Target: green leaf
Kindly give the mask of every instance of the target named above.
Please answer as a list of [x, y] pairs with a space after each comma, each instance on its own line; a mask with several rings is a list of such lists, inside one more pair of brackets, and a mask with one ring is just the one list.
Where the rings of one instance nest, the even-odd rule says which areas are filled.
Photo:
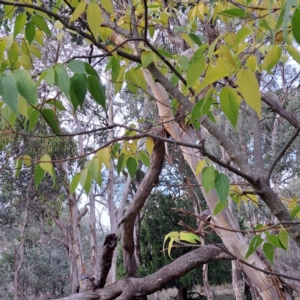
[[85, 63], [79, 60], [72, 60], [67, 63], [68, 68], [74, 73], [78, 73], [87, 74], [86, 68], [85, 67]]
[[199, 100], [196, 104], [192, 110], [191, 115], [191, 122], [194, 123], [194, 121], [198, 119], [203, 116], [202, 107], [204, 103], [205, 98], [203, 98]]
[[[77, 73], [76, 73], [71, 77], [70, 82], [70, 95], [72, 100], [72, 96], [75, 95], [78, 103], [82, 109], [85, 98], [88, 86], [88, 80], [85, 74]], [[73, 93], [71, 97], [71, 94], [71, 90], [73, 90]], [[74, 110], [76, 110], [75, 108], [74, 106]]]
[[218, 196], [220, 200], [224, 205], [226, 201], [228, 196], [229, 190], [229, 182], [228, 178], [225, 174], [221, 173], [217, 175], [217, 176], [215, 179], [215, 188]]
[[262, 69], [268, 71], [266, 72], [270, 73], [272, 69], [278, 62], [281, 56], [282, 50], [280, 46], [276, 44], [271, 47], [271, 48], [268, 52], [265, 57], [262, 65]]
[[91, 2], [88, 6], [87, 11], [87, 21], [92, 33], [96, 39], [98, 35], [100, 30], [100, 26], [102, 22], [102, 15], [99, 4], [95, 2]]
[[20, 13], [22, 14], [18, 14], [15, 20], [14, 25], [14, 38], [21, 32], [24, 27], [26, 23], [26, 13]]
[[65, 95], [69, 98], [70, 79], [68, 74], [65, 68], [62, 64], [58, 63], [57, 63], [54, 68], [55, 72], [55, 82], [56, 84]]
[[57, 119], [53, 110], [51, 109], [42, 109], [41, 113], [51, 128], [54, 132], [56, 134], [60, 134], [60, 130], [58, 126]]
[[63, 110], [63, 111], [66, 110], [66, 109], [61, 102], [62, 101], [60, 101], [56, 99], [50, 99], [52, 100], [45, 102], [48, 104], [53, 105], [56, 109]]
[[49, 35], [51, 35], [51, 32], [44, 18], [38, 15], [34, 15], [31, 20], [36, 26], [39, 29]]
[[201, 75], [205, 68], [206, 62], [204, 55], [201, 53], [203, 52], [201, 48], [199, 48], [195, 53], [190, 61], [188, 66], [186, 78], [187, 84], [187, 88], [191, 86], [195, 83], [195, 81], [199, 79], [200, 75]]
[[156, 61], [156, 56], [154, 52], [152, 51], [143, 51], [141, 55], [141, 59], [143, 67], [143, 68], [147, 68], [151, 63]]
[[94, 68], [89, 64], [88, 63], [84, 63], [86, 72], [93, 77], [99, 78], [98, 74]]
[[272, 244], [268, 243], [264, 243], [263, 247], [263, 251], [268, 260], [272, 263], [273, 263], [274, 255], [274, 246]]
[[6, 48], [7, 43], [6, 40], [2, 39], [1, 41], [0, 39], [0, 58], [1, 58]]
[[179, 238], [181, 241], [185, 241], [192, 244], [198, 244], [196, 243], [201, 241], [200, 240], [199, 236], [197, 236], [197, 235], [190, 232], [180, 232], [179, 237]]
[[[296, 0], [287, 0], [285, 5], [283, 8], [284, 12], [283, 21], [283, 32], [284, 40], [287, 41], [288, 33], [288, 27], [290, 23], [290, 18], [291, 8], [294, 6], [298, 6]], [[294, 20], [294, 22], [293, 21], [293, 17], [292, 20], [292, 25], [293, 23], [295, 24], [296, 27], [299, 23], [295, 23], [298, 22], [298, 16], [297, 16]], [[297, 9], [296, 9], [294, 13], [295, 16], [295, 13]], [[298, 15], [298, 12], [297, 14]]]
[[244, 99], [249, 106], [256, 111], [259, 117], [261, 116], [261, 97], [260, 88], [256, 78], [254, 74], [249, 70], [240, 70], [237, 74], [237, 83], [239, 87], [238, 89], [241, 93]]
[[40, 163], [39, 164], [42, 169], [51, 175], [52, 178], [54, 176], [53, 171], [53, 167], [51, 161], [51, 157], [47, 154], [43, 155], [40, 159]]
[[28, 129], [30, 133], [31, 131], [35, 125], [36, 125], [40, 115], [40, 112], [39, 111], [34, 109], [31, 113], [29, 117], [29, 127]]
[[15, 74], [17, 87], [19, 92], [22, 97], [26, 99], [29, 104], [36, 105], [38, 102], [37, 91], [35, 87], [34, 83], [29, 72], [25, 69], [21, 69], [14, 72]]
[[35, 32], [35, 27], [33, 21], [32, 23], [31, 21], [27, 23], [25, 29], [25, 36], [29, 44], [31, 44], [34, 39], [36, 31]]
[[92, 178], [87, 169], [84, 169], [81, 174], [80, 182], [83, 188], [87, 195], [89, 193], [92, 181]]
[[193, 42], [199, 46], [203, 45], [202, 44], [201, 40], [200, 39], [196, 34], [192, 33], [190, 33], [189, 36], [193, 41]]
[[100, 172], [100, 164], [99, 157], [95, 156], [93, 159], [87, 162], [87, 166], [86, 164], [88, 170], [95, 181], [98, 179], [98, 176]]
[[215, 181], [215, 168], [212, 166], [207, 166], [209, 167], [205, 167], [202, 172], [202, 183], [204, 188], [206, 192], [209, 192], [213, 187], [214, 189]]
[[215, 207], [213, 212], [213, 216], [217, 215], [217, 214], [223, 210], [226, 206], [225, 204], [220, 201], [218, 201]]
[[72, 87], [70, 87], [70, 99], [74, 109], [74, 111], [75, 113], [79, 105], [76, 94], [75, 93]]
[[244, 17], [245, 15], [245, 10], [240, 9], [236, 8], [232, 9], [224, 10], [218, 13], [219, 14], [229, 17]]
[[45, 172], [40, 166], [38, 163], [36, 166], [35, 164], [34, 180], [36, 188], [38, 188], [38, 187], [44, 176]]
[[290, 216], [291, 214], [291, 218], [292, 220], [295, 219], [296, 215], [300, 212], [300, 205], [296, 205], [292, 210]]
[[298, 44], [300, 44], [300, 9], [298, 8], [296, 8], [293, 14], [291, 22], [292, 28], [292, 32], [294, 37]]
[[256, 235], [252, 240], [249, 246], [249, 248], [245, 256], [245, 259], [247, 259], [259, 246], [260, 245], [262, 244], [263, 240], [260, 235]]
[[124, 74], [126, 67], [125, 65], [121, 66], [118, 74], [118, 75], [114, 84], [115, 90], [115, 94], [117, 94], [121, 89], [123, 85], [124, 79]]
[[98, 78], [93, 76], [89, 76], [88, 79], [88, 89], [90, 93], [96, 102], [101, 105], [105, 110], [106, 108], [106, 101], [104, 88]]
[[8, 52], [8, 57], [11, 64], [16, 62], [18, 59], [19, 51], [19, 47], [17, 43], [15, 42], [13, 42]]
[[54, 68], [49, 68], [46, 73], [45, 78], [46, 82], [51, 86], [53, 86], [55, 82], [55, 72]]
[[70, 193], [73, 194], [77, 188], [78, 185], [81, 177], [81, 173], [78, 173], [74, 175], [71, 181], [70, 186]]
[[150, 167], [151, 163], [150, 164], [150, 160], [146, 152], [144, 151], [140, 151], [139, 154], [139, 158], [143, 163], [146, 167]]
[[241, 98], [238, 94], [236, 90], [230, 87], [225, 87], [221, 90], [220, 97], [220, 104], [222, 109], [224, 113], [235, 129], [236, 129], [236, 123], [237, 125], [239, 107], [241, 102]]
[[171, 54], [167, 51], [163, 49], [159, 48], [157, 48], [157, 51], [164, 56], [171, 59], [174, 59], [173, 55]]
[[132, 157], [128, 157], [127, 161], [126, 162], [126, 166], [129, 172], [131, 179], [135, 179], [134, 178], [138, 165], [136, 159]]
[[17, 158], [15, 161], [14, 168], [15, 166], [15, 170], [14, 174], [15, 172], [15, 177], [18, 177], [20, 173], [22, 166], [22, 160], [21, 158]]
[[183, 69], [183, 71], [187, 71], [189, 64], [190, 61], [189, 58], [183, 55], [180, 55], [178, 59], [178, 62]]
[[288, 234], [286, 230], [280, 230], [279, 234], [278, 235], [279, 240], [281, 244], [285, 250], [288, 250], [289, 246], [288, 245]]
[[0, 94], [5, 104], [16, 114], [18, 113], [18, 97], [19, 93], [18, 92], [16, 83], [15, 78], [12, 74], [3, 74], [0, 78]]
[[273, 245], [278, 248], [284, 249], [284, 248], [280, 242], [278, 236], [274, 235], [268, 235], [267, 237], [269, 242]]
[[124, 154], [123, 154], [119, 157], [116, 168], [118, 173], [119, 176], [120, 174], [120, 172], [124, 169], [126, 162], [127, 159], [126, 158]]

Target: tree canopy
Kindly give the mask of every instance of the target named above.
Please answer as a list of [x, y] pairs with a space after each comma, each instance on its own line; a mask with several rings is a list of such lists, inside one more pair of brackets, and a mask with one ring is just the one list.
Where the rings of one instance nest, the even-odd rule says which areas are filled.
[[[23, 209], [17, 214], [19, 238], [15, 250], [14, 297], [19, 298], [19, 280], [27, 245], [26, 226], [41, 214], [46, 223], [57, 226], [61, 236], [52, 236], [66, 251], [70, 268], [71, 295], [65, 299], [133, 299], [150, 294], [202, 264], [223, 259], [237, 261], [252, 284], [253, 293], [264, 299], [292, 298], [291, 289], [297, 290], [299, 275], [282, 269], [274, 260], [276, 248], [288, 250], [289, 238], [300, 248], [299, 202], [289, 183], [299, 177], [299, 122], [300, 3], [296, 0], [172, 1], [121, 0], [85, 1], [71, 0], [0, 1], [1, 26], [0, 51], [0, 66], [1, 178], [15, 175], [13, 186], [1, 189], [1, 209], [9, 210], [19, 204]], [[177, 196], [187, 193], [193, 201], [193, 217], [198, 220], [196, 228], [180, 223], [192, 234], [196, 234], [204, 241], [207, 237], [203, 228], [208, 226], [218, 234], [223, 244], [208, 244], [189, 252], [144, 278], [139, 278], [139, 237], [142, 210], [151, 192], [169, 190]], [[120, 235], [126, 277], [116, 281], [116, 255], [108, 252], [116, 247], [115, 235], [102, 246], [113, 265], [106, 281], [112, 285], [101, 286], [103, 271], [99, 257], [99, 231], [102, 225], [97, 223], [97, 209], [105, 207], [108, 213], [111, 233]], [[242, 205], [250, 202], [253, 212], [246, 231], [240, 231], [235, 213]], [[79, 224], [89, 210], [89, 238], [85, 239]], [[200, 188], [206, 205], [199, 203], [196, 188]], [[83, 250], [87, 243], [90, 249], [89, 264]], [[209, 218], [200, 217], [205, 208], [210, 209]], [[65, 220], [60, 211], [67, 207], [69, 216]], [[15, 192], [10, 198], [8, 190]]]

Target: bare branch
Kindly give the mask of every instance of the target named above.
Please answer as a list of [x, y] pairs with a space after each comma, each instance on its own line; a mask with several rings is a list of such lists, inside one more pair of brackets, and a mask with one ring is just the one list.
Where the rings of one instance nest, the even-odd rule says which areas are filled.
[[293, 142], [299, 134], [300, 130], [300, 124], [299, 124], [294, 133], [286, 143], [285, 145], [277, 155], [272, 162], [268, 169], [266, 177], [268, 181], [269, 181], [273, 171], [275, 167], [279, 161], [283, 156]]

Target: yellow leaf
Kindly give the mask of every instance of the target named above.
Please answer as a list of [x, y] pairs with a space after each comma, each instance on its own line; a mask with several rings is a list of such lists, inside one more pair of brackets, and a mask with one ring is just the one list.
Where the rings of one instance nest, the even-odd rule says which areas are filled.
[[100, 28], [100, 26], [102, 22], [102, 15], [101, 10], [99, 6], [96, 2], [93, 2], [89, 4], [87, 10], [87, 21], [90, 28], [95, 38], [97, 38]]
[[19, 113], [20, 113], [27, 119], [28, 119], [27, 108], [27, 101], [21, 96], [19, 96], [18, 101], [18, 109]]
[[23, 156], [23, 160], [25, 164], [25, 165], [29, 167], [31, 164], [31, 159], [29, 155], [25, 155]]
[[255, 76], [250, 70], [248, 70], [242, 69], [244, 70], [240, 70], [237, 74], [237, 79], [236, 83], [239, 85], [238, 90], [242, 95], [245, 101], [251, 108], [255, 110], [259, 117], [261, 116], [261, 95], [259, 85]]
[[297, 49], [295, 48], [291, 45], [286, 45], [286, 49], [293, 58], [299, 65], [300, 63], [300, 55]]
[[78, 19], [79, 17], [84, 11], [87, 4], [85, 1], [81, 1], [77, 6], [72, 15], [69, 21], [69, 24], [74, 21]]
[[51, 161], [51, 157], [47, 154], [43, 155], [40, 159], [40, 163], [39, 164], [42, 169], [47, 172], [51, 175], [52, 178], [53, 176], [53, 167]]
[[257, 59], [255, 55], [250, 55], [247, 60], [247, 65], [250, 70], [254, 73], [255, 73], [257, 64]]
[[[110, 44], [106, 46], [106, 48], [109, 53], [111, 51], [116, 47]], [[110, 53], [113, 55], [117, 60], [118, 58], [117, 51], [114, 51]]]
[[221, 45], [220, 48], [220, 52], [222, 55], [224, 57], [231, 63], [236, 70], [239, 70], [239, 68], [236, 63], [230, 51], [226, 45]]
[[262, 69], [268, 71], [266, 72], [270, 72], [272, 68], [276, 65], [280, 58], [282, 51], [280, 45], [273, 45], [266, 55], [263, 62], [262, 67]]
[[229, 32], [224, 38], [227, 44], [231, 47], [235, 46], [236, 42], [236, 37], [235, 33], [231, 32]]
[[147, 138], [146, 141], [146, 146], [147, 152], [151, 155], [153, 150], [154, 144], [153, 139], [151, 138]]
[[197, 177], [199, 175], [206, 164], [206, 161], [204, 160], [199, 160], [196, 166], [196, 168], [195, 173]]
[[43, 40], [44, 34], [41, 30], [37, 29], [36, 28], [35, 35], [35, 40], [42, 46], [44, 46], [44, 42]]
[[111, 148], [109, 147], [107, 147], [102, 149], [97, 152], [97, 155], [99, 159], [99, 163], [104, 163], [104, 164], [109, 170], [110, 166], [110, 156]]
[[[112, 32], [112, 29], [105, 27], [100, 27], [99, 33], [100, 37], [103, 41], [106, 41], [109, 36], [111, 36]], [[112, 53], [113, 56], [117, 55], [115, 50], [115, 52]], [[107, 47], [110, 51], [111, 49], [108, 47], [113, 45], [107, 45]]]
[[64, 35], [64, 33], [62, 30], [60, 33], [56, 35], [57, 40], [61, 42], [62, 39]]
[[258, 199], [257, 195], [249, 194], [247, 194], [247, 197], [251, 200], [252, 204], [255, 204], [253, 205], [258, 206]]
[[194, 44], [193, 40], [189, 37], [190, 36], [184, 33], [179, 34], [181, 35], [181, 36], [189, 46], [193, 49], [194, 49]]
[[113, 14], [114, 10], [112, 3], [112, 1], [110, 0], [101, 0], [101, 4], [105, 11], [109, 13], [109, 14]]
[[60, 21], [56, 21], [54, 24], [54, 28], [58, 29], [62, 29], [64, 26]]
[[203, 81], [199, 87], [196, 93], [200, 91], [206, 87], [208, 85], [229, 75], [231, 71], [231, 68], [227, 61], [222, 58], [219, 58], [217, 61], [216, 66], [209, 66], [209, 67], [206, 73], [205, 77]]

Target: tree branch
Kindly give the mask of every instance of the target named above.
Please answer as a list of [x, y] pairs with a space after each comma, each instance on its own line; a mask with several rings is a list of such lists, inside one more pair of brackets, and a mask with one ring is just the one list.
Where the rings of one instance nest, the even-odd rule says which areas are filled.
[[121, 300], [129, 300], [146, 295], [154, 293], [164, 287], [173, 280], [181, 277], [193, 269], [209, 262], [223, 260], [232, 260], [232, 256], [227, 253], [222, 249], [214, 245], [206, 245], [189, 252], [152, 274], [143, 278], [123, 278], [108, 286], [102, 289], [72, 295], [58, 300], [108, 300], [117, 298]]
[[272, 162], [268, 169], [266, 177], [268, 181], [269, 181], [273, 171], [275, 167], [279, 161], [283, 156], [293, 142], [299, 134], [300, 130], [300, 124], [299, 124], [294, 133], [286, 143], [285, 145], [277, 155]]
[[151, 192], [154, 186], [158, 183], [158, 179], [163, 165], [165, 153], [165, 146], [163, 141], [155, 140], [155, 144], [151, 158], [151, 167], [147, 170], [146, 174], [133, 198], [132, 202], [128, 208], [124, 217], [122, 221], [123, 223], [122, 241], [123, 251], [123, 257], [124, 257], [127, 274], [127, 276], [137, 276], [137, 268], [134, 255], [134, 238], [133, 236], [134, 224], [137, 216]]
[[270, 108], [273, 111], [280, 115], [285, 119], [293, 126], [296, 128], [300, 125], [300, 123], [298, 119], [291, 113], [282, 108], [278, 102], [274, 101], [271, 97], [264, 93], [262, 93], [262, 99]]

